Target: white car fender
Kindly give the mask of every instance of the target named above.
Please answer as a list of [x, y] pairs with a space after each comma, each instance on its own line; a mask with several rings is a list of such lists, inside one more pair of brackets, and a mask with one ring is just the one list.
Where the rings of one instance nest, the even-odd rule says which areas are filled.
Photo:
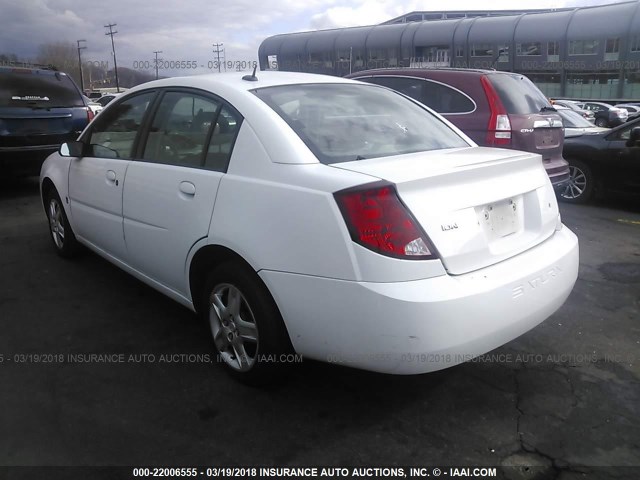
[[61, 199], [67, 218], [73, 230], [74, 223], [69, 205], [68, 192], [68, 186], [69, 170], [72, 158], [62, 157], [58, 152], [54, 152], [44, 161], [41, 169], [40, 180], [40, 190], [41, 198], [44, 205], [43, 186], [45, 181], [51, 181]]

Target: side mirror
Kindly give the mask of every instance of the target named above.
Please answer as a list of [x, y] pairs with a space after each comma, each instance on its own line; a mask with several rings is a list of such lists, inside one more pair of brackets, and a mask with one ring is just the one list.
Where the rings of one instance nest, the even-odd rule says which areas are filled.
[[71, 142], [66, 142], [61, 145], [59, 149], [59, 154], [64, 157], [82, 157], [84, 152], [84, 143], [77, 141], [69, 141]]
[[636, 147], [640, 146], [640, 127], [635, 127], [631, 130], [630, 134], [630, 138], [626, 141], [626, 146], [631, 148], [632, 147]]

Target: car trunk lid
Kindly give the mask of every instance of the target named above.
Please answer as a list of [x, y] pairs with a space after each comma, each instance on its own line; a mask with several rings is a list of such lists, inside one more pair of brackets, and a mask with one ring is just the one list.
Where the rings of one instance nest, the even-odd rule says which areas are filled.
[[557, 203], [547, 176], [538, 155], [502, 149], [484, 148], [464, 148], [419, 153], [336, 164], [332, 167], [363, 173], [395, 184], [400, 198], [416, 218], [437, 250], [448, 273], [455, 275], [467, 273], [502, 261], [535, 246], [553, 234], [557, 225], [558, 213]]

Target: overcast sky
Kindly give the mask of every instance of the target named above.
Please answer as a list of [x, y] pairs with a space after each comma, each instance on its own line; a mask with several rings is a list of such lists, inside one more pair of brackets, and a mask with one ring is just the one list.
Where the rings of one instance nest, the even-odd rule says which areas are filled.
[[14, 53], [23, 58], [34, 58], [40, 44], [59, 41], [74, 42], [78, 39], [86, 39], [87, 49], [82, 52], [84, 60], [107, 62], [112, 66], [111, 46], [104, 27], [107, 23], [117, 23], [115, 40], [118, 65], [132, 68], [135, 61], [153, 61], [155, 49], [164, 52], [159, 56], [165, 60], [194, 60], [205, 68], [196, 73], [205, 73], [209, 61], [214, 60], [212, 43], [223, 43], [228, 61], [257, 61], [257, 48], [264, 39], [273, 34], [340, 27], [376, 24], [414, 10], [469, 10], [480, 9], [555, 8], [617, 3], [613, 0], [495, 0], [490, 3], [473, 0], [424, 1], [382, 0], [377, 1], [347, 0], [183, 0], [179, 2], [116, 0], [0, 0], [0, 53]]

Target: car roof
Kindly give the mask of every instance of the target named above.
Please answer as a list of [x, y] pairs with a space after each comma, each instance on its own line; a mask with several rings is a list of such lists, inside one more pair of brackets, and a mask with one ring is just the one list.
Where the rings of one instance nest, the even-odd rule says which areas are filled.
[[126, 93], [144, 88], [180, 86], [190, 86], [214, 90], [221, 87], [225, 90], [247, 91], [259, 88], [287, 85], [317, 83], [354, 83], [353, 80], [333, 76], [307, 73], [272, 71], [257, 71], [256, 75], [257, 81], [242, 80], [246, 76], [251, 76], [246, 72], [230, 72], [167, 78], [145, 83], [128, 90]]
[[[130, 89], [107, 106], [106, 111], [136, 94], [158, 88], [173, 88], [202, 90], [204, 94], [211, 92], [235, 108], [243, 117], [243, 124], [247, 124], [255, 133], [259, 139], [289, 138], [290, 132], [284, 119], [274, 110], [251, 91], [256, 89], [280, 86], [314, 84], [352, 85], [361, 88], [384, 88], [334, 76], [292, 72], [261, 71], [256, 73], [257, 81], [242, 80], [242, 77], [251, 74], [246, 72], [234, 72], [166, 78], [144, 83]], [[278, 158], [280, 163], [304, 163], [308, 160], [300, 159], [311, 154], [297, 136], [301, 150], [296, 153], [284, 147], [282, 142], [266, 142], [269, 155], [273, 158]]]
[[395, 74], [409, 76], [419, 77], [427, 73], [456, 73], [472, 75], [500, 74], [511, 75], [522, 75], [512, 72], [501, 71], [490, 69], [458, 68], [452, 67], [440, 67], [438, 68], [382, 68], [359, 71], [348, 75], [348, 77], [354, 77], [367, 75], [386, 74], [384, 75]]
[[167, 78], [148, 82], [129, 89], [125, 94], [117, 98], [121, 99], [148, 89], [174, 87], [200, 89], [208, 92], [212, 92], [224, 99], [244, 114], [263, 102], [250, 91], [257, 89], [277, 86], [311, 84], [361, 84], [357, 81], [334, 76], [293, 72], [267, 71], [256, 72], [257, 81], [242, 80], [243, 76], [251, 75], [246, 72], [230, 72]]

